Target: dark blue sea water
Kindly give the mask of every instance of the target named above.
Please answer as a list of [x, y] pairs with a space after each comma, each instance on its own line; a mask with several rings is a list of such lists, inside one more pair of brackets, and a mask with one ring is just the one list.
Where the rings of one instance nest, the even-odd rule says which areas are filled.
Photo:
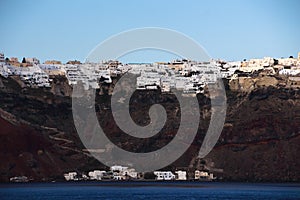
[[99, 182], [95, 183], [90, 182], [86, 183], [47, 183], [7, 184], [0, 184], [0, 200], [64, 200], [69, 199], [74, 200], [85, 199], [92, 200], [99, 199], [103, 200], [116, 199], [120, 200], [137, 199], [173, 200], [180, 199], [188, 200], [205, 199], [261, 199], [300, 199], [300, 184], [279, 184], [235, 183], [218, 183], [184, 182], [172, 182], [168, 183], [164, 182], [119, 182], [115, 183], [111, 182]]

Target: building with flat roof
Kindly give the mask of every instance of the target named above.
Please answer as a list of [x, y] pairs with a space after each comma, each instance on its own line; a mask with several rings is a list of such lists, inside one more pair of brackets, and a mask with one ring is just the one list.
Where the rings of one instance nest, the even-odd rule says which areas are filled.
[[4, 53], [0, 53], [0, 62], [5, 62], [5, 60]]
[[37, 58], [33, 57], [34, 58], [25, 58], [26, 63], [34, 64], [38, 65], [36, 64], [40, 64], [40, 62]]
[[20, 67], [21, 65], [21, 64], [18, 59], [19, 58], [14, 57], [10, 57], [9, 59], [9, 63], [10, 65]]
[[48, 60], [43, 63], [45, 64], [53, 64], [51, 65], [58, 64], [62, 64], [61, 61], [53, 60]]
[[156, 175], [156, 180], [173, 180], [175, 179], [175, 175], [170, 171], [154, 171], [155, 177]]

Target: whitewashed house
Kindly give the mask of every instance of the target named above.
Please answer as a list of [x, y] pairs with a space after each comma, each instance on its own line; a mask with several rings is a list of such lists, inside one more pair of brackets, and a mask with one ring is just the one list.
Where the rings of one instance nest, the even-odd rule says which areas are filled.
[[103, 176], [106, 172], [107, 171], [95, 170], [94, 171], [90, 171], [88, 174], [88, 175], [91, 181], [92, 180], [102, 180]]
[[135, 170], [135, 169], [122, 166], [116, 165], [114, 167], [113, 165], [110, 169], [113, 173], [113, 179], [116, 180], [120, 180], [133, 179], [137, 179], [138, 175], [138, 174]]
[[4, 63], [5, 61], [4, 53], [0, 53], [0, 63]]
[[7, 65], [1, 63], [0, 66], [0, 75], [7, 78], [11, 73], [9, 67], [8, 69]]
[[177, 180], [187, 180], [187, 173], [188, 172], [184, 171], [178, 170], [180, 171], [175, 171], [175, 174], [177, 174], [176, 179]]
[[195, 180], [199, 180], [210, 181], [215, 179], [214, 175], [212, 174], [214, 173], [210, 173], [205, 171], [195, 170]]
[[111, 166], [110, 169], [112, 172], [119, 171], [117, 172], [121, 172], [128, 169], [128, 167], [126, 167], [118, 165], [113, 165], [115, 166]]
[[175, 179], [175, 175], [170, 171], [154, 171], [154, 173], [156, 176], [156, 180], [173, 180]]
[[122, 176], [126, 178], [128, 178], [137, 179], [138, 177], [138, 173], [134, 170], [136, 169], [130, 168], [132, 169], [126, 169], [122, 171]]
[[65, 180], [67, 181], [78, 180], [77, 173], [78, 172], [67, 172], [69, 173], [65, 173], [64, 176]]

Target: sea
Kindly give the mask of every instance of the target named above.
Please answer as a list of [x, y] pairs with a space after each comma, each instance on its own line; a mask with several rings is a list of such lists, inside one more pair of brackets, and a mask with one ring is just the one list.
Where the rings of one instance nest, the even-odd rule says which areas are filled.
[[105, 200], [117, 199], [117, 200], [140, 199], [171, 200], [183, 200], [214, 199], [230, 200], [235, 199], [247, 199], [251, 200], [270, 199], [300, 199], [300, 184], [290, 183], [237, 183], [203, 182], [68, 182], [66, 183], [20, 183], [0, 184], [0, 199], [3, 200], [84, 200], [94, 200], [98, 199]]

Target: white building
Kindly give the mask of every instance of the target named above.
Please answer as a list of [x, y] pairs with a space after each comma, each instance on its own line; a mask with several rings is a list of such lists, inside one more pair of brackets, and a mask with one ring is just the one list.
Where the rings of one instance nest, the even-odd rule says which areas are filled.
[[36, 65], [40, 64], [40, 61], [36, 58], [25, 58], [25, 60], [26, 62], [31, 64]]
[[173, 180], [175, 179], [175, 175], [170, 171], [155, 171], [154, 173], [156, 176], [156, 180]]
[[187, 172], [185, 171], [178, 170], [180, 171], [175, 171], [175, 174], [177, 174], [176, 180], [187, 180]]
[[6, 62], [5, 61], [4, 53], [0, 53], [0, 63], [2, 62]]
[[63, 67], [63, 65], [59, 64], [40, 64], [38, 65], [47, 75], [51, 76], [49, 75], [56, 76], [64, 76], [66, 75], [65, 71]]
[[154, 71], [153, 71], [149, 68], [150, 69], [145, 69], [145, 71], [142, 71], [140, 76], [138, 77], [137, 78], [137, 89], [158, 89], [158, 86], [160, 86], [160, 79], [162, 75]]
[[286, 69], [288, 68], [284, 68], [280, 70], [279, 69], [279, 74], [282, 75], [288, 75], [293, 76], [300, 75], [300, 68], [292, 67], [294, 68], [292, 68]]
[[64, 177], [66, 181], [78, 180], [77, 173], [78, 172], [70, 172], [65, 174], [64, 173]]
[[296, 66], [297, 64], [297, 62], [298, 60], [294, 58], [280, 58], [282, 59], [278, 59], [278, 63], [279, 65], [288, 66]]
[[128, 178], [137, 179], [138, 177], [138, 173], [134, 170], [136, 169], [131, 169], [133, 168], [130, 169], [126, 169], [122, 171], [122, 176], [126, 178]]
[[210, 173], [205, 171], [196, 170], [195, 173], [195, 180], [201, 180], [210, 181], [215, 179], [214, 175], [212, 174], [214, 173]]
[[114, 167], [113, 165], [110, 169], [113, 173], [113, 179], [118, 180], [135, 179], [137, 179], [138, 175], [138, 174], [135, 170], [135, 169], [122, 166], [116, 165]]
[[163, 92], [169, 92], [171, 91], [172, 83], [171, 85], [172, 79], [169, 77], [162, 77], [160, 81], [160, 85], [162, 93]]
[[10, 75], [11, 75], [11, 72], [7, 65], [6, 65], [2, 63], [0, 63], [0, 75], [6, 78]]
[[126, 167], [118, 165], [113, 165], [115, 166], [111, 166], [110, 169], [112, 172], [119, 171], [117, 172], [121, 172], [128, 169], [128, 167]]
[[103, 176], [106, 172], [107, 171], [95, 170], [94, 171], [90, 171], [88, 174], [89, 178], [92, 180], [102, 180]]

